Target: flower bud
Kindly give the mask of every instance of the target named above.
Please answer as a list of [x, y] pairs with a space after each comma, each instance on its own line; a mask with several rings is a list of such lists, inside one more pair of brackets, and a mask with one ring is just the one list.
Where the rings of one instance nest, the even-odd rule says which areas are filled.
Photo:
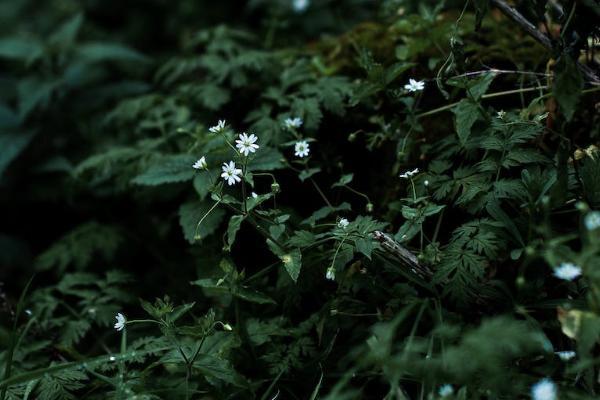
[[280, 191], [280, 185], [276, 182], [275, 182], [271, 184], [271, 189], [272, 193], [279, 193]]
[[366, 210], [368, 213], [372, 213], [374, 208], [373, 204], [369, 202], [366, 206]]

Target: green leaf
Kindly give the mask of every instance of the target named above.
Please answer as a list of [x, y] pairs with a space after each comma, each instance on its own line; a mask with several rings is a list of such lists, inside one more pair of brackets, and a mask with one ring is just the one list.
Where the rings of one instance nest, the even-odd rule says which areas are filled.
[[0, 153], [0, 178], [8, 166], [8, 165], [22, 153], [31, 141], [34, 136], [34, 132], [9, 133], [0, 133], [0, 149], [2, 149]]
[[332, 185], [332, 188], [337, 187], [342, 187], [350, 183], [353, 179], [353, 173], [349, 173], [351, 174], [346, 174], [341, 177], [340, 180]]
[[305, 170], [301, 171], [298, 176], [301, 181], [303, 182], [307, 179], [320, 172], [321, 172], [321, 168], [317, 167], [316, 168], [312, 168]]
[[371, 239], [364, 238], [360, 238], [355, 241], [356, 248], [357, 250], [368, 258], [371, 259], [371, 255], [373, 250], [373, 243]]
[[172, 156], [166, 156], [156, 161], [143, 173], [133, 178], [132, 183], [140, 185], [154, 186], [171, 183], [188, 181], [192, 179], [197, 171], [192, 168], [192, 165], [195, 160], [193, 156], [187, 155], [174, 155]]
[[267, 243], [272, 252], [279, 257], [289, 275], [295, 283], [297, 281], [301, 268], [301, 251], [297, 248], [290, 251], [286, 251], [280, 247], [272, 241], [267, 238]]
[[479, 112], [478, 105], [470, 99], [463, 99], [452, 110], [455, 115], [456, 130], [461, 144], [464, 145], [470, 136], [472, 127], [479, 117]]
[[89, 62], [112, 61], [135, 62], [141, 62], [145, 63], [150, 61], [150, 59], [144, 55], [126, 46], [117, 43], [101, 42], [89, 42], [78, 46], [78, 55], [84, 60]]
[[248, 166], [249, 170], [254, 171], [269, 171], [283, 168], [284, 166], [283, 160], [285, 160], [284, 156], [277, 150], [273, 148], [264, 147], [266, 148], [261, 148], [257, 151], [256, 156], [249, 161]]
[[233, 244], [234, 244], [237, 233], [239, 231], [241, 224], [246, 217], [242, 215], [233, 215], [230, 219], [228, 224], [227, 233], [227, 242], [226, 251], [230, 251]]
[[5, 58], [19, 60], [23, 61], [30, 60], [39, 56], [43, 53], [43, 48], [40, 43], [32, 39], [27, 39], [15, 37], [7, 37], [9, 38], [0, 39], [0, 57]]
[[563, 111], [567, 120], [571, 120], [574, 114], [578, 102], [581, 96], [581, 92], [584, 84], [583, 78], [575, 62], [570, 55], [565, 53], [559, 58], [555, 68], [556, 77], [553, 86], [553, 94]]
[[[225, 213], [220, 207], [213, 208], [209, 203], [194, 201], [183, 204], [179, 210], [179, 223], [182, 228], [185, 239], [190, 243], [194, 243], [197, 238], [203, 238], [211, 234], [216, 230], [223, 219]], [[198, 225], [201, 220], [203, 221]]]

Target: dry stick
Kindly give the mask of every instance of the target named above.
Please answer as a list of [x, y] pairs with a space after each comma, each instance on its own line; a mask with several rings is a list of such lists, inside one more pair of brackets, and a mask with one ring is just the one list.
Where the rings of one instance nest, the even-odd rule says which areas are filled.
[[[502, 11], [502, 13], [514, 21], [532, 37], [546, 48], [552, 51], [553, 47], [550, 38], [540, 31], [530, 22], [517, 11], [503, 0], [491, 0], [492, 3]], [[586, 77], [588, 81], [595, 83], [600, 83], [600, 80], [594, 71], [587, 66], [576, 62], [579, 69]]]

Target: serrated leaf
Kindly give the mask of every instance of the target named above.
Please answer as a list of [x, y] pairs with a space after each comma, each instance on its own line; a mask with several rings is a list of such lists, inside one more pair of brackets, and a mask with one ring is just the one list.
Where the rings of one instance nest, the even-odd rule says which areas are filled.
[[[217, 229], [223, 218], [225, 213], [221, 208], [217, 207], [212, 209], [211, 213], [207, 212], [213, 207], [209, 203], [194, 201], [183, 204], [179, 210], [179, 223], [182, 228], [185, 239], [190, 243], [194, 243], [197, 238], [201, 239], [213, 233]], [[203, 217], [204, 217], [200, 225], [198, 225]]]
[[451, 110], [455, 115], [456, 128], [460, 143], [464, 145], [470, 136], [472, 127], [479, 117], [478, 105], [469, 99], [463, 99]]
[[132, 183], [140, 185], [155, 186], [164, 184], [188, 181], [192, 179], [197, 171], [191, 167], [195, 160], [193, 156], [187, 155], [176, 155], [172, 156], [168, 156], [156, 161], [144, 172], [132, 179]]
[[243, 215], [233, 215], [230, 219], [228, 224], [227, 233], [227, 244], [226, 251], [230, 251], [235, 241], [236, 236], [241, 226], [241, 224], [245, 218]]

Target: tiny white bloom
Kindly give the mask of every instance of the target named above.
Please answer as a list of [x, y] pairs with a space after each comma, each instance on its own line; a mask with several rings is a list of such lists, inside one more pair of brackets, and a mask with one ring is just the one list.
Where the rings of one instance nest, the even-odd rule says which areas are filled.
[[251, 193], [252, 198], [254, 198], [254, 199], [258, 198], [258, 194], [254, 192]]
[[404, 86], [404, 89], [410, 91], [408, 92], [413, 92], [420, 91], [424, 89], [425, 83], [424, 81], [418, 81], [414, 79], [410, 78], [412, 79], [409, 79], [409, 83]]
[[303, 122], [303, 121], [301, 118], [297, 117], [293, 118], [289, 118], [285, 119], [284, 123], [285, 127], [289, 129], [294, 128], [298, 128], [302, 126]]
[[293, 0], [292, 2], [292, 6], [295, 12], [302, 12], [306, 10], [310, 4], [310, 1], [308, 0]]
[[531, 396], [533, 400], [557, 400], [557, 388], [555, 383], [551, 380], [547, 378], [544, 378], [532, 386], [531, 391]]
[[586, 215], [584, 219], [584, 223], [587, 229], [591, 231], [600, 228], [600, 212], [598, 211], [592, 211]]
[[561, 263], [554, 271], [554, 276], [560, 279], [571, 281], [579, 277], [582, 273], [581, 267], [578, 266], [572, 263]]
[[209, 131], [212, 133], [218, 133], [222, 132], [225, 128], [226, 124], [226, 121], [224, 120], [219, 120], [217, 125], [214, 126], [209, 128]]
[[348, 219], [344, 218], [343, 218], [339, 220], [338, 224], [337, 224], [339, 228], [345, 229], [349, 224], [349, 223]]
[[326, 279], [331, 280], [335, 280], [335, 269], [333, 267], [329, 267], [326, 272]]
[[411, 177], [419, 172], [419, 170], [420, 169], [416, 168], [411, 171], [407, 171], [399, 176], [402, 178], [407, 179]]
[[112, 356], [110, 356], [109, 359], [111, 361], [115, 361], [116, 359], [116, 357]]
[[576, 357], [576, 352], [574, 351], [559, 351], [554, 353], [563, 361], [568, 361]]
[[424, 181], [424, 186], [427, 186], [425, 187], [429, 186], [429, 181], [427, 180]]
[[255, 143], [258, 139], [257, 136], [253, 134], [248, 135], [244, 132], [245, 133], [240, 134], [238, 140], [236, 140], [236, 146], [239, 150], [244, 156], [248, 156], [250, 153], [254, 153], [260, 146]]
[[26, 309], [24, 312], [29, 316], [32, 316], [33, 314], [31, 310], [30, 309]]
[[207, 164], [206, 160], [204, 156], [203, 156], [195, 162], [192, 167], [195, 169], [199, 169], [198, 170], [207, 168]]
[[116, 322], [114, 326], [114, 328], [118, 331], [120, 331], [124, 329], [126, 323], [126, 319], [124, 315], [121, 313], [117, 313], [115, 317], [116, 318]]
[[240, 177], [242, 173], [242, 170], [237, 168], [234, 162], [230, 160], [229, 164], [224, 163], [222, 167], [222, 172], [221, 176], [230, 186], [236, 183], [241, 181]]
[[503, 110], [497, 112], [497, 118], [503, 120], [505, 116], [506, 114], [507, 113]]
[[233, 329], [230, 324], [226, 323], [224, 324], [223, 325], [223, 329], [226, 331], [232, 331]]
[[453, 394], [454, 392], [453, 386], [449, 384], [445, 384], [439, 387], [438, 394], [442, 397], [447, 397]]
[[308, 156], [310, 151], [308, 142], [306, 141], [297, 141], [294, 148], [296, 156], [302, 158]]

